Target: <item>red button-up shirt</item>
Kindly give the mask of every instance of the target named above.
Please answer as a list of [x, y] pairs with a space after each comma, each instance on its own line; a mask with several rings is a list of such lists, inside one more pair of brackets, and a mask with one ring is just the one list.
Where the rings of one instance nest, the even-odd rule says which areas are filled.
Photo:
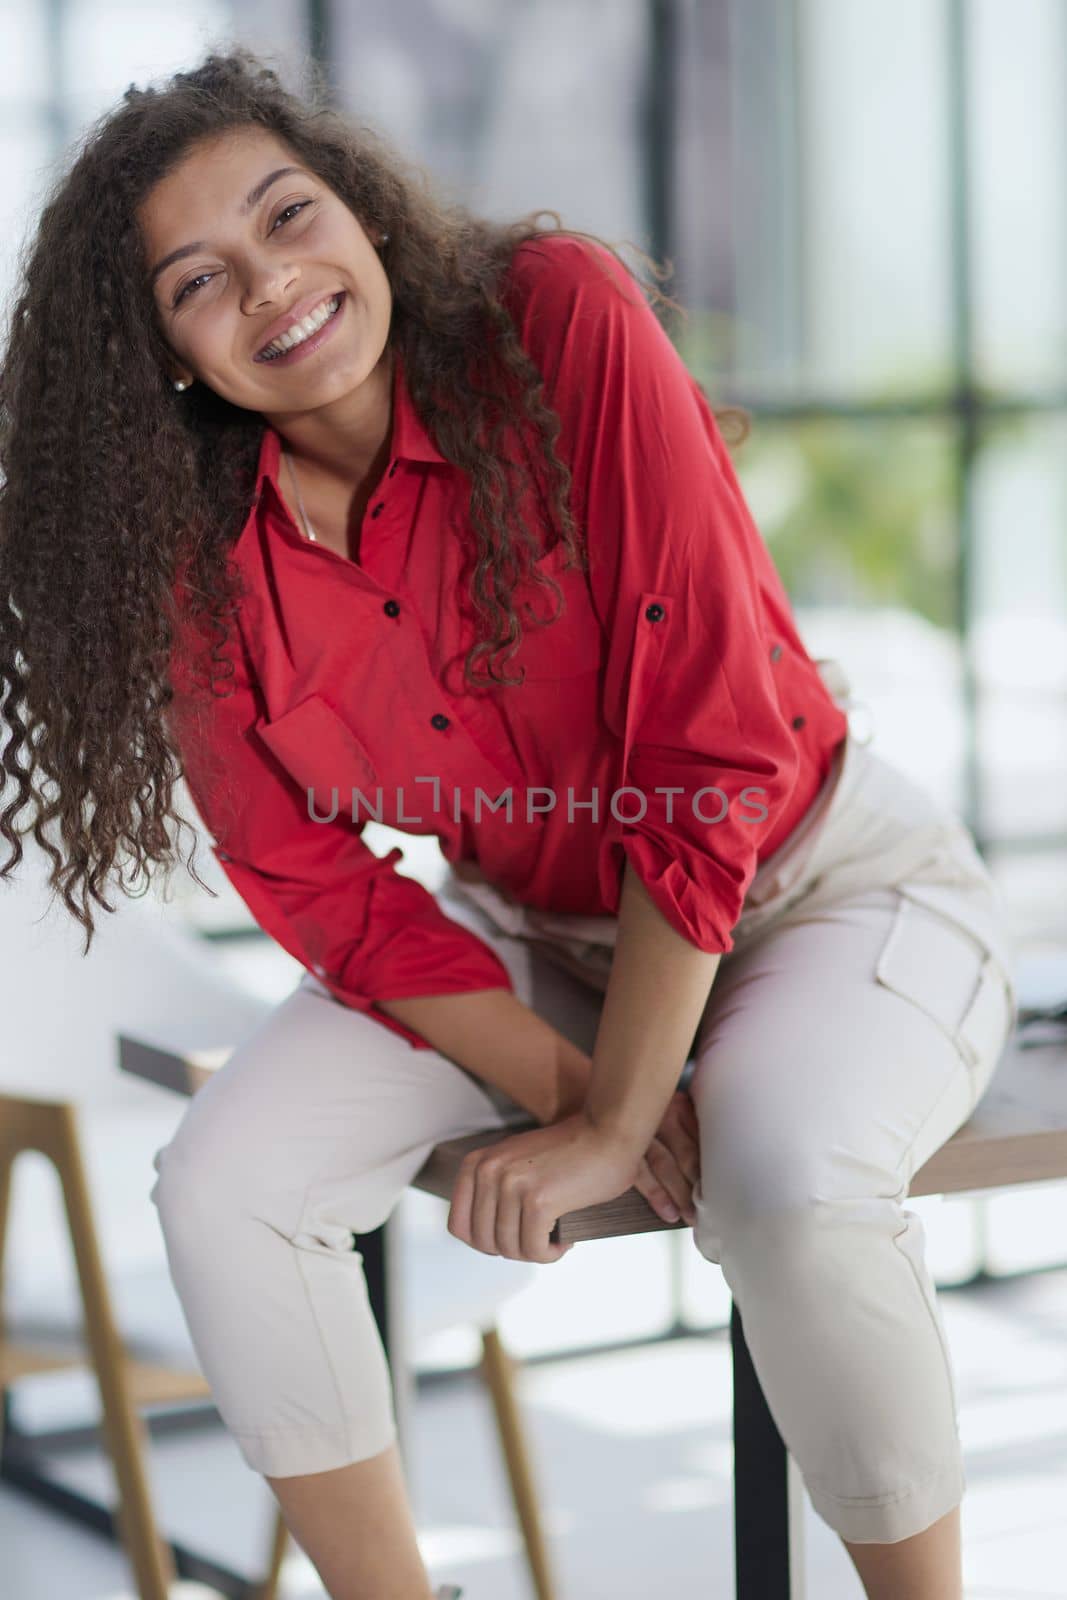
[[[556, 449], [573, 474], [572, 508], [588, 542], [590, 572], [568, 569], [533, 492], [523, 504], [541, 538], [539, 564], [563, 589], [567, 610], [548, 628], [528, 627], [508, 671], [526, 667], [523, 687], [469, 690], [461, 681], [464, 656], [477, 635], [465, 594], [471, 568], [467, 476], [441, 456], [412, 406], [399, 353], [395, 356], [390, 461], [363, 519], [357, 563], [303, 537], [278, 492], [280, 437], [269, 425], [263, 435], [255, 504], [232, 552], [249, 591], [239, 610], [236, 692], [190, 713], [176, 670], [173, 720], [190, 792], [228, 876], [260, 925], [346, 1004], [423, 1049], [428, 1041], [375, 1007], [378, 1000], [513, 986], [507, 971], [487, 943], [448, 917], [425, 886], [395, 870], [401, 848], [378, 857], [360, 836], [370, 817], [413, 834], [434, 834], [450, 863], [471, 862], [507, 898], [556, 913], [617, 914], [627, 856], [666, 920], [702, 950], [728, 952], [752, 875], [806, 814], [848, 726], [801, 642], [782, 583], [748, 510], [711, 409], [637, 285], [608, 251], [587, 241], [551, 236], [518, 247], [505, 290], [522, 344], [544, 378], [546, 400], [562, 421]], [[515, 604], [551, 616], [552, 594], [527, 581], [514, 590]]]

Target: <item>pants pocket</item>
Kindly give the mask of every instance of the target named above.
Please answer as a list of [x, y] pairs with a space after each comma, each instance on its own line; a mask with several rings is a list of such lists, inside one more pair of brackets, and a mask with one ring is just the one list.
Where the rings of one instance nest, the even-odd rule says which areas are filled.
[[974, 932], [937, 909], [910, 897], [906, 889], [898, 887], [899, 903], [876, 965], [876, 980], [921, 1009], [936, 1022], [952, 1040], [973, 1079], [976, 1101], [993, 1075], [1011, 1031], [1013, 1015], [1013, 991], [1001, 961]]

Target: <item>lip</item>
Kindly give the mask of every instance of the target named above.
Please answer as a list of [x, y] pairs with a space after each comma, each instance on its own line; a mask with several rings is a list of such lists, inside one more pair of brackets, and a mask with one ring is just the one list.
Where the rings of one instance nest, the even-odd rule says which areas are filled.
[[311, 338], [284, 356], [272, 360], [265, 364], [276, 365], [278, 360], [284, 360], [304, 349], [316, 345], [321, 334], [338, 320], [343, 309], [346, 296], [343, 290], [315, 292], [304, 297], [272, 325], [258, 347], [253, 360], [260, 364], [264, 363], [263, 351], [275, 340], [291, 329], [327, 300], [339, 296], [341, 303], [336, 314]]

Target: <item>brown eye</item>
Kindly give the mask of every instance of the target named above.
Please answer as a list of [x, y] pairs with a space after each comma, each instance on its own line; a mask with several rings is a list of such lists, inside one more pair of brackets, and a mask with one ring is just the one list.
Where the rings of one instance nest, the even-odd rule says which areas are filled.
[[194, 289], [196, 285], [214, 275], [205, 273], [199, 275], [185, 284], [173, 302], [173, 306], [177, 306], [185, 297], [190, 290]]
[[286, 219], [288, 213], [300, 211], [312, 202], [295, 202], [283, 208], [276, 219], [274, 225], [271, 230], [272, 233], [279, 223]]

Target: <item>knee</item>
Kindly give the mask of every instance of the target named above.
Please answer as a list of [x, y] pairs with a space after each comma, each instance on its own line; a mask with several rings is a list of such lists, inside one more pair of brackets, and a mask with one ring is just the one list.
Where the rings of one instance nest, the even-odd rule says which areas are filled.
[[176, 1136], [170, 1143], [157, 1150], [153, 1158], [153, 1167], [157, 1175], [150, 1191], [150, 1200], [156, 1208], [163, 1233], [169, 1244], [176, 1239], [180, 1231], [186, 1235], [210, 1211], [218, 1215], [216, 1187], [217, 1177], [208, 1163], [198, 1159], [195, 1152], [188, 1153]]
[[220, 1132], [208, 1118], [191, 1116], [193, 1105], [169, 1143], [157, 1150], [152, 1162], [156, 1177], [150, 1191], [150, 1200], [156, 1208], [167, 1243], [183, 1238], [200, 1238], [206, 1229], [217, 1232], [224, 1225], [227, 1217], [256, 1204], [256, 1189], [246, 1162], [237, 1163]]
[[728, 1138], [720, 1126], [710, 1142], [702, 1140], [701, 1161], [701, 1190], [704, 1212], [721, 1230], [736, 1234], [758, 1225], [775, 1230], [799, 1226], [819, 1189], [818, 1178], [813, 1163], [784, 1131], [766, 1130], [757, 1137], [751, 1128], [747, 1138]]
[[261, 1128], [248, 1116], [239, 1127], [225, 1106], [211, 1106], [198, 1095], [170, 1142], [156, 1151], [152, 1163], [157, 1176], [149, 1192], [171, 1257], [200, 1257], [205, 1249], [217, 1253], [223, 1241], [229, 1250], [249, 1249], [253, 1238], [265, 1234], [289, 1242], [351, 1251], [353, 1227], [368, 1231], [386, 1217], [364, 1220], [367, 1196], [348, 1173], [345, 1203], [351, 1205], [355, 1221], [336, 1216], [332, 1194], [316, 1195], [316, 1171], [309, 1165], [307, 1148], [284, 1149], [274, 1127]]
[[803, 1152], [785, 1134], [726, 1150], [724, 1142], [711, 1160], [703, 1161], [694, 1237], [696, 1248], [709, 1259], [719, 1264], [727, 1254], [735, 1260], [749, 1256], [772, 1268], [779, 1279], [798, 1274], [807, 1281], [819, 1276], [823, 1267], [840, 1260], [842, 1248], [850, 1251], [857, 1234], [880, 1232], [890, 1237], [900, 1229], [898, 1196], [878, 1196], [829, 1169], [827, 1163]]

